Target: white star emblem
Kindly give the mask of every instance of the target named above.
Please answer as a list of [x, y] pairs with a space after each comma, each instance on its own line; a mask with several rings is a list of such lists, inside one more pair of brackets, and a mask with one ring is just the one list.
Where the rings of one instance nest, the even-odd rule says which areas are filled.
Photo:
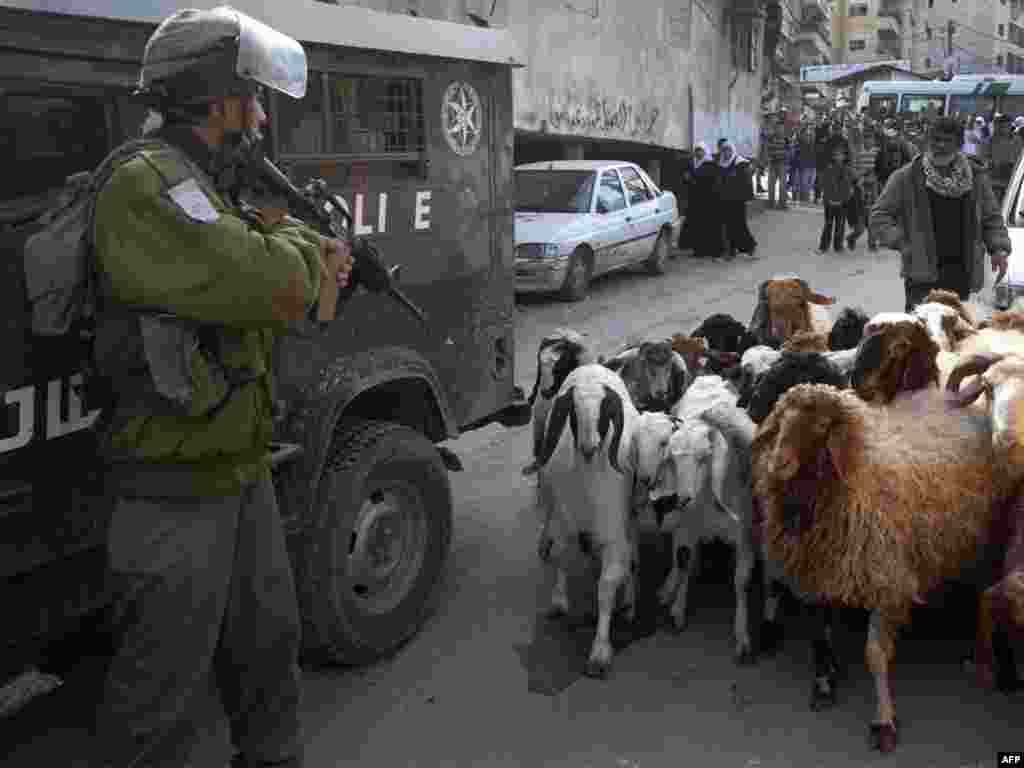
[[479, 117], [479, 102], [474, 91], [464, 83], [456, 83], [451, 87], [445, 105], [447, 134], [453, 149], [462, 154], [469, 154], [474, 148], [480, 134]]

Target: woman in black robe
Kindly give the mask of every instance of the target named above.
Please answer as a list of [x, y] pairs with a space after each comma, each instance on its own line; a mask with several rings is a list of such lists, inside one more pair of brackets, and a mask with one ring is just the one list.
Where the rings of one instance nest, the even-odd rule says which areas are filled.
[[693, 156], [684, 173], [684, 180], [688, 187], [688, 205], [683, 228], [680, 233], [679, 242], [680, 249], [693, 248], [695, 258], [712, 258], [718, 256], [722, 250], [721, 228], [722, 224], [718, 204], [718, 187], [719, 173], [717, 165], [713, 162], [707, 143], [701, 142], [696, 145]]

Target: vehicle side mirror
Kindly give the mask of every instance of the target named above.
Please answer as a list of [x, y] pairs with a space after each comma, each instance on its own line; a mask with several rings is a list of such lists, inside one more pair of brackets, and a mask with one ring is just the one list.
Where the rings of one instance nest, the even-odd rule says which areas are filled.
[[608, 213], [608, 207], [604, 202], [599, 200], [596, 205], [596, 212], [599, 214], [604, 215]]

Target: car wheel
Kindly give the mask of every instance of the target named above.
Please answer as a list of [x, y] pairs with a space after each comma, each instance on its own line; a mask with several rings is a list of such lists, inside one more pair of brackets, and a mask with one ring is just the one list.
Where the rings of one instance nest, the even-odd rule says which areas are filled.
[[591, 267], [587, 250], [578, 247], [571, 255], [568, 270], [560, 294], [564, 300], [575, 302], [581, 300], [587, 295], [591, 274]]
[[318, 490], [317, 504], [304, 541], [297, 577], [303, 620], [303, 655], [308, 660], [329, 664], [364, 664], [394, 652], [417, 632], [434, 608], [450, 546], [452, 529], [452, 497], [447, 472], [437, 448], [421, 433], [402, 425], [378, 420], [357, 423], [335, 437]]
[[663, 230], [658, 236], [651, 255], [645, 263], [645, 266], [648, 272], [653, 275], [660, 275], [664, 273], [669, 251], [668, 235]]

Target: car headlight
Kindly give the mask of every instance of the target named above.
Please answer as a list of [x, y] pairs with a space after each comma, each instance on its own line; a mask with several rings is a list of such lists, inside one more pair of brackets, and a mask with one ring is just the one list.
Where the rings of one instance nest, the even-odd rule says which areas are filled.
[[527, 259], [556, 258], [560, 255], [560, 246], [556, 243], [525, 243], [516, 246], [516, 257]]

